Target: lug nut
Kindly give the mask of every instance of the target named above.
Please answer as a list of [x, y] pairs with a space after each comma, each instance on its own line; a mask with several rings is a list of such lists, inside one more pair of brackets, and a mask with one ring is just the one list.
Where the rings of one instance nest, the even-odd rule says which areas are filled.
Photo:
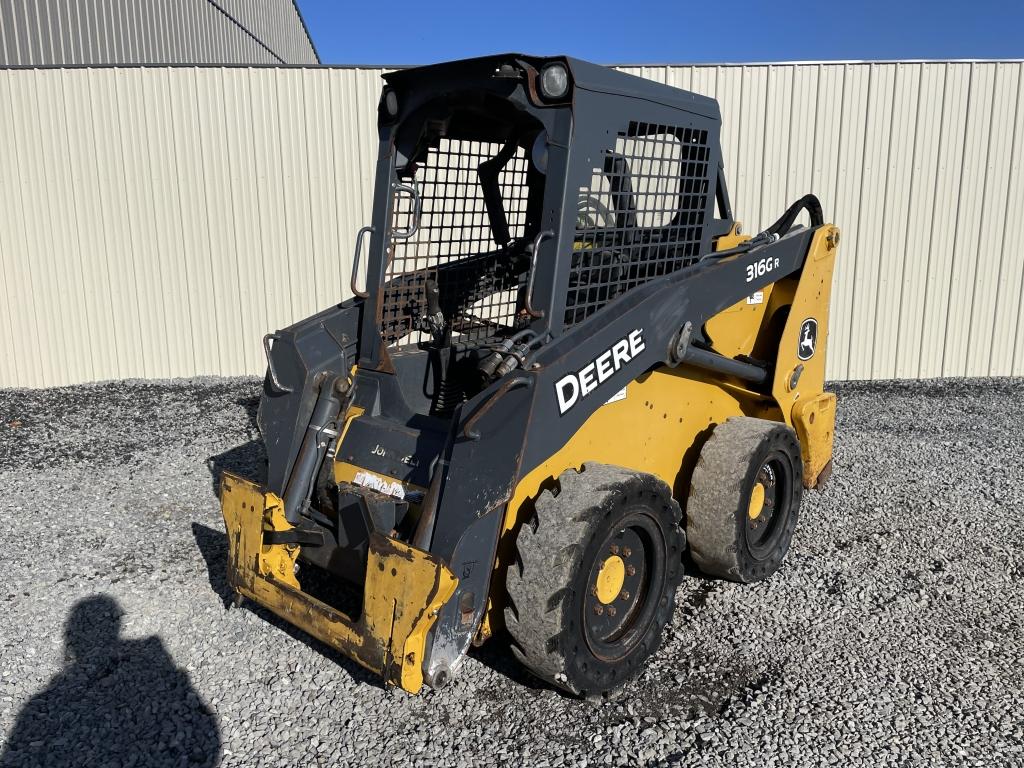
[[[601, 616], [604, 612], [604, 607], [601, 603], [594, 606], [594, 613]], [[610, 612], [613, 609], [609, 608]]]
[[619, 598], [619, 599], [624, 600], [624, 601], [629, 600], [630, 594], [629, 592], [624, 590], [620, 593]]
[[612, 555], [618, 555], [619, 553], [619, 548], [617, 544], [612, 544], [610, 547], [610, 551]]
[[609, 616], [614, 617], [616, 613], [616, 610], [614, 606], [608, 605], [607, 609]]
[[631, 556], [631, 549], [628, 547], [624, 547], [622, 551], [623, 556], [627, 558]]
[[631, 565], [627, 565], [626, 569], [626, 574], [629, 576], [634, 576], [636, 572], [636, 570], [634, 566], [630, 564]]

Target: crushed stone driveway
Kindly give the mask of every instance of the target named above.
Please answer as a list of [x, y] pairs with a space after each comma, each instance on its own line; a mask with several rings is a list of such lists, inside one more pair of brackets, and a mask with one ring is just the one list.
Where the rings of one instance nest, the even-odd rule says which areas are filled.
[[1001, 379], [835, 385], [840, 398], [834, 476], [821, 492], [807, 493], [794, 543], [785, 567], [767, 582], [746, 586], [688, 577], [680, 591], [673, 621], [648, 670], [614, 703], [596, 705], [567, 698], [524, 674], [500, 643], [473, 652], [448, 688], [414, 697], [383, 688], [372, 675], [254, 606], [227, 609], [226, 543], [215, 493], [216, 477], [223, 468], [257, 476], [263, 466], [263, 449], [253, 423], [260, 383], [253, 379], [204, 379], [166, 382], [124, 382], [36, 391], [0, 390], [0, 501], [4, 573], [0, 590], [0, 766], [36, 766], [621, 765], [1024, 765], [1024, 629], [1024, 381]]

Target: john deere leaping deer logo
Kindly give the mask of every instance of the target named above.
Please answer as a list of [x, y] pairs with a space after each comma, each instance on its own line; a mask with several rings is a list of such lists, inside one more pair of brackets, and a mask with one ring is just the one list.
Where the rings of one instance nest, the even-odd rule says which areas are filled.
[[805, 361], [810, 359], [815, 354], [818, 325], [816, 319], [812, 318], [806, 318], [801, 325], [798, 347], [798, 358]]

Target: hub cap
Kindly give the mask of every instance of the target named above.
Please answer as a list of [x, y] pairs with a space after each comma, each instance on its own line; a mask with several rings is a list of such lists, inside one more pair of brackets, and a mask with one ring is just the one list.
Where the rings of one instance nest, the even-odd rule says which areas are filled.
[[746, 540], [751, 553], [755, 558], [763, 559], [771, 555], [784, 528], [789, 514], [790, 499], [789, 476], [785, 471], [784, 458], [780, 455], [771, 455], [760, 467], [748, 501], [748, 511], [745, 529]]
[[761, 514], [764, 508], [765, 496], [765, 486], [760, 482], [756, 482], [752, 490], [750, 500], [748, 506], [748, 518], [755, 521]]
[[601, 565], [596, 582], [596, 596], [603, 605], [610, 605], [620, 594], [625, 581], [626, 569], [623, 559], [617, 555], [610, 555]]

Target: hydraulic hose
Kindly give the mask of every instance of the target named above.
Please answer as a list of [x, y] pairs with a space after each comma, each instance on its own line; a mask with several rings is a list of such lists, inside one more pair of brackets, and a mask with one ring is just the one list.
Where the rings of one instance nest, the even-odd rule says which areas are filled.
[[808, 193], [792, 204], [776, 222], [750, 239], [732, 248], [720, 251], [713, 251], [702, 256], [700, 260], [713, 259], [719, 259], [724, 257], [746, 252], [757, 246], [774, 242], [789, 232], [801, 211], [806, 210], [810, 216], [812, 228], [824, 224], [823, 212], [820, 202], [816, 196]]
[[822, 207], [820, 202], [816, 196], [808, 193], [792, 204], [780, 218], [765, 231], [779, 237], [785, 235], [790, 229], [802, 210], [806, 210], [810, 216], [812, 228], [824, 224]]
[[483, 382], [487, 383], [497, 376], [503, 375], [512, 369], [504, 370], [499, 375], [497, 371], [508, 362], [505, 356], [522, 347], [527, 346], [527, 342], [517, 345], [520, 340], [537, 334], [531, 329], [524, 329], [505, 340], [500, 344], [491, 348], [493, 353], [478, 364], [478, 371]]

